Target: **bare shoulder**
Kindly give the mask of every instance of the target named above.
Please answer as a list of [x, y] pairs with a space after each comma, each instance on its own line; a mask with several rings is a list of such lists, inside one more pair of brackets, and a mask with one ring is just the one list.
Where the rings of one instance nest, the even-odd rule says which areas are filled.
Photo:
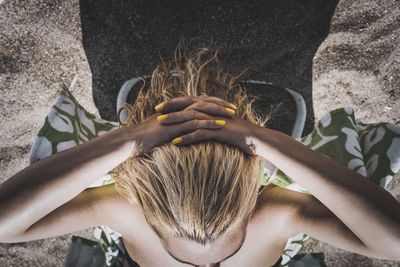
[[110, 227], [114, 230], [124, 235], [126, 233], [127, 229], [132, 230], [132, 226], [138, 226], [141, 219], [141, 211], [138, 205], [132, 204], [124, 197], [116, 191], [115, 184], [110, 184], [102, 187], [100, 189], [96, 189], [96, 201], [95, 208], [97, 212], [100, 224], [106, 225]]
[[[258, 197], [256, 209], [250, 221], [255, 225], [258, 224], [281, 225], [285, 232], [284, 235], [289, 235], [299, 230], [293, 222], [298, 222], [307, 218], [320, 218], [324, 215], [330, 215], [330, 211], [313, 196], [304, 194], [271, 185], [264, 188]], [[146, 222], [139, 206], [131, 203], [116, 191], [114, 184], [110, 184], [96, 189], [95, 192], [96, 195], [95, 208], [100, 219], [100, 223], [108, 226], [121, 233], [131, 233], [134, 225], [140, 230]], [[280, 227], [274, 227], [277, 231]]]
[[[319, 214], [324, 211], [323, 206], [314, 197], [281, 188], [276, 186], [271, 185], [262, 189], [258, 197], [256, 208], [248, 224], [255, 228], [261, 228], [267, 225], [272, 226], [268, 232], [274, 231], [275, 236], [284, 239], [290, 237], [294, 232], [298, 231], [299, 227], [295, 227], [295, 222], [300, 219], [299, 214], [304, 214], [301, 212]], [[116, 231], [127, 237], [133, 236], [134, 232], [140, 232], [148, 228], [147, 223], [141, 209], [138, 205], [132, 204], [116, 191], [114, 184], [96, 188], [96, 195], [95, 208], [99, 218], [99, 223], [110, 227]]]
[[241, 250], [231, 258], [222, 264], [222, 266], [273, 266], [282, 254], [288, 239], [296, 234], [296, 217], [297, 211], [306, 200], [301, 194], [272, 185], [268, 185], [262, 189], [258, 197], [256, 208], [247, 225], [247, 230], [246, 239]]
[[311, 218], [319, 218], [330, 215], [330, 210], [328, 209], [317, 199], [314, 196], [278, 187], [279, 186], [269, 185], [263, 189], [259, 196], [254, 218], [257, 222], [278, 225], [280, 225], [281, 233], [284, 239], [301, 232], [302, 228], [302, 221]]
[[266, 202], [271, 202], [265, 206], [272, 205], [271, 203], [278, 203], [277, 205], [283, 207], [282, 210], [286, 210], [286, 221], [284, 233], [290, 237], [299, 233], [305, 233], [316, 239], [338, 248], [371, 257], [382, 258], [382, 256], [371, 250], [327, 207], [315, 197], [312, 195], [295, 192], [280, 188], [273, 188], [266, 197]]
[[257, 210], [265, 212], [273, 212], [279, 214], [282, 216], [296, 216], [299, 210], [304, 209], [305, 207], [312, 208], [319, 208], [318, 201], [313, 196], [282, 188], [274, 185], [270, 185], [263, 188], [258, 198]]

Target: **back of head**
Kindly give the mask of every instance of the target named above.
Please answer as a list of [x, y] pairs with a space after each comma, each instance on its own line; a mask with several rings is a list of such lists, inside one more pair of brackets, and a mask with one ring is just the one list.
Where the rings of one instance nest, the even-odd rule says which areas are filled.
[[[128, 159], [117, 168], [116, 183], [116, 190], [131, 202], [140, 206], [148, 223], [160, 237], [173, 236], [185, 238], [204, 245], [212, 242], [228, 232], [237, 230], [248, 222], [255, 208], [260, 187], [261, 165], [261, 157], [251, 156], [234, 147], [212, 141], [180, 147], [170, 144], [157, 147], [150, 153], [142, 157]], [[155, 113], [154, 106], [173, 97], [189, 95], [195, 96], [206, 95], [219, 97], [237, 106], [236, 116], [262, 126], [266, 124], [252, 110], [249, 99], [235, 77], [223, 71], [218, 62], [217, 53], [212, 53], [207, 49], [201, 49], [188, 56], [182, 47], [178, 46], [174, 59], [167, 63], [164, 62], [153, 71], [150, 86], [143, 85], [134, 104], [125, 106], [129, 113], [127, 125], [139, 123]]]

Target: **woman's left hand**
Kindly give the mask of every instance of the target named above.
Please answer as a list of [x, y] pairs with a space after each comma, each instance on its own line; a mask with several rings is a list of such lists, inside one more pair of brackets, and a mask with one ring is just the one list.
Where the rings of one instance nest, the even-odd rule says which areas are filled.
[[222, 117], [215, 114], [215, 110], [223, 108], [227, 108], [232, 110], [232, 106], [228, 103], [220, 98], [207, 96], [200, 96], [182, 110], [174, 110], [173, 105], [171, 100], [165, 102], [163, 108], [160, 112], [164, 114], [168, 114], [167, 118], [159, 122], [166, 125], [193, 119], [192, 118], [193, 112], [202, 112], [204, 119], [213, 119], [221, 121], [225, 121], [223, 127], [216, 129], [199, 129], [185, 135], [179, 137], [180, 142], [175, 145], [181, 146], [198, 143], [206, 141], [215, 141], [227, 144], [238, 148], [249, 155], [255, 155], [254, 135], [257, 129], [262, 127], [248, 121], [236, 117], [234, 113], [230, 116]]

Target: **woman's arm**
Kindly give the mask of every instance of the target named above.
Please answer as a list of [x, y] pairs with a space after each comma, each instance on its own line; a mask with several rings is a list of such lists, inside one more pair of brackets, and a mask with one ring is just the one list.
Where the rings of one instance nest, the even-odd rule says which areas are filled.
[[[32, 237], [39, 239], [43, 231], [38, 231], [51, 223], [54, 233], [67, 232], [74, 230], [77, 226], [70, 226], [57, 221], [57, 215], [68, 213], [72, 222], [71, 209], [79, 209], [79, 213], [86, 222], [86, 226], [95, 224], [94, 220], [81, 212], [83, 206], [90, 210], [91, 206], [81, 204], [87, 200], [98, 201], [98, 190], [78, 196], [84, 189], [100, 177], [117, 166], [130, 156], [140, 156], [150, 151], [154, 148], [169, 142], [178, 136], [202, 129], [216, 130], [224, 126], [214, 123], [216, 119], [233, 117], [234, 116], [223, 107], [230, 107], [225, 101], [208, 97], [199, 98], [187, 96], [173, 98], [156, 111], [182, 111], [185, 119], [170, 125], [161, 125], [162, 116], [157, 112], [139, 124], [115, 130], [94, 139], [89, 142], [61, 152], [35, 163], [16, 174], [0, 186], [0, 242], [9, 242], [22, 239], [27, 240]], [[203, 109], [193, 110], [181, 110], [190, 105], [197, 106], [201, 101]], [[72, 203], [62, 205], [73, 199]]]
[[[179, 147], [200, 142], [213, 140], [237, 147], [249, 155], [258, 155], [265, 158], [307, 189], [335, 215], [342, 221], [330, 224], [338, 226], [342, 223], [352, 231], [363, 244], [362, 251], [373, 251], [374, 255], [378, 255], [382, 258], [393, 259], [399, 259], [400, 243], [400, 204], [391, 194], [350, 169], [312, 150], [283, 133], [259, 126], [248, 121], [234, 117], [226, 120], [226, 125], [217, 131], [213, 130], [201, 129], [180, 136]], [[168, 113], [168, 119], [161, 121], [165, 126], [185, 119], [185, 115], [181, 112], [171, 112], [167, 110], [163, 113]], [[196, 108], [200, 109], [205, 108], [201, 102]], [[343, 233], [347, 231], [336, 231]]]
[[126, 129], [118, 129], [96, 138], [89, 142], [58, 153], [52, 156], [39, 161], [24, 169], [10, 178], [0, 186], [0, 241], [9, 237], [16, 236], [22, 233], [32, 225], [51, 212], [75, 197], [94, 181], [114, 168], [128, 157], [132, 151], [133, 147], [132, 142], [134, 139], [133, 133], [128, 134]]
[[256, 154], [264, 157], [308, 190], [340, 219], [368, 248], [389, 259], [399, 259], [400, 251], [400, 204], [391, 194], [352, 170], [308, 148], [299, 142], [282, 133], [269, 129], [258, 127], [252, 140]]

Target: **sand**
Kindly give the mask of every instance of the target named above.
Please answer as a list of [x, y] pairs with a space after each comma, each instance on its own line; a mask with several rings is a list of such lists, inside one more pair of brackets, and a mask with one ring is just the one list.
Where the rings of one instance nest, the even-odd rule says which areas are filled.
[[[167, 56], [171, 54], [179, 38], [185, 40], [189, 48], [208, 46], [221, 48], [221, 62], [234, 72], [248, 67], [247, 76], [254, 79], [263, 79], [298, 91], [306, 98], [308, 115], [304, 135], [312, 130], [314, 120], [319, 118], [326, 112], [339, 106], [353, 106], [358, 118], [365, 122], [386, 121], [400, 126], [400, 6], [397, 0], [311, 1], [253, 1], [249, 4], [242, 1], [140, 1], [134, 2], [122, 0], [114, 3], [104, 0], [95, 1], [59, 0], [0, 1], [0, 118], [2, 125], [0, 129], [0, 184], [29, 164], [29, 153], [36, 134], [43, 123], [45, 116], [54, 102], [61, 82], [69, 83], [77, 75], [77, 82], [72, 92], [88, 110], [109, 120], [115, 120], [115, 101], [118, 89], [124, 81], [135, 76], [149, 73], [159, 61], [159, 55]], [[92, 238], [91, 230], [43, 240], [13, 244], [0, 244], [0, 266], [63, 266], [71, 236], [76, 235]], [[399, 263], [373, 259], [340, 250], [314, 240], [307, 243], [303, 251], [325, 252], [328, 266], [400, 266]], [[389, 191], [400, 201], [400, 180], [398, 177], [390, 186]]]

